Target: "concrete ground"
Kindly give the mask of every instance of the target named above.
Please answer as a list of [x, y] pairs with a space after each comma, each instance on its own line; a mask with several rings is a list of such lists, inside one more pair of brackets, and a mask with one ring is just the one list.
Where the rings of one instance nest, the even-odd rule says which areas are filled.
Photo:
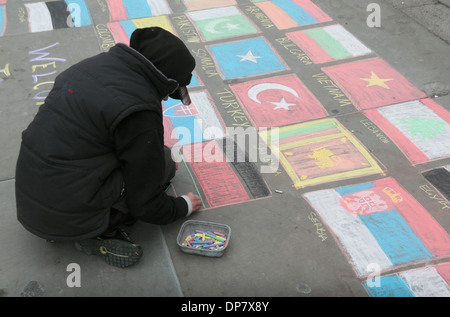
[[[383, 172], [322, 182], [296, 189], [287, 171], [282, 167], [275, 173], [261, 175], [271, 192], [263, 198], [230, 205], [223, 205], [195, 213], [190, 219], [227, 224], [231, 229], [230, 242], [222, 257], [212, 258], [188, 254], [180, 251], [176, 239], [181, 226], [188, 219], [180, 219], [171, 225], [161, 226], [139, 223], [131, 231], [132, 238], [144, 247], [144, 257], [134, 266], [124, 269], [109, 266], [100, 259], [82, 254], [69, 243], [48, 243], [26, 231], [17, 221], [14, 194], [15, 165], [22, 133], [32, 119], [56, 75], [82, 59], [107, 50], [112, 38], [105, 27], [110, 18], [106, 0], [86, 0], [92, 24], [83, 27], [54, 29], [50, 31], [32, 32], [28, 29], [28, 16], [23, 4], [41, 1], [9, 1], [4, 5], [7, 23], [0, 41], [0, 136], [1, 142], [0, 163], [0, 241], [0, 296], [89, 297], [111, 296], [130, 297], [364, 297], [372, 296], [364, 284], [370, 271], [360, 275], [355, 268], [356, 261], [349, 258], [348, 245], [343, 245], [335, 226], [304, 198], [307, 193], [391, 177], [421, 205], [446, 232], [450, 232], [450, 204], [447, 196], [424, 177], [423, 172], [450, 165], [449, 151], [440, 157], [412, 164], [386, 131], [374, 132], [376, 125], [368, 121], [363, 112], [352, 106], [343, 108], [313, 75], [321, 73], [322, 64], [305, 65], [289, 47], [280, 43], [286, 32], [306, 29], [312, 26], [298, 26], [288, 30], [266, 27], [270, 21], [251, 0], [238, 0], [237, 5], [253, 22], [282, 58], [324, 106], [331, 118], [335, 118], [353, 134], [382, 167]], [[380, 26], [372, 27], [367, 26], [368, 6], [374, 1], [362, 0], [313, 0], [315, 4], [334, 20], [317, 25], [321, 26], [339, 23], [371, 50], [370, 55], [330, 62], [327, 66], [374, 57], [381, 58], [402, 75], [415, 87], [446, 110], [450, 112], [450, 10], [448, 1], [418, 0], [380, 0], [375, 3], [381, 7]], [[211, 68], [200, 54], [196, 54], [197, 72], [227, 125], [232, 119], [223, 104], [220, 93], [229, 84], [239, 83], [244, 80], [223, 79], [211, 75]], [[186, 9], [182, 0], [168, 0], [172, 13], [168, 16], [177, 32], [194, 52], [204, 51], [205, 42], [188, 42], [189, 37], [199, 31], [182, 22]], [[450, 262], [450, 252], [444, 251], [424, 261], [410, 261], [381, 271], [383, 276]], [[189, 171], [182, 167], [174, 182], [174, 188], [184, 188], [182, 183]], [[45, 69], [40, 61], [33, 60], [42, 51], [52, 52]], [[80, 268], [79, 285], [73, 284], [76, 268]], [[447, 296], [450, 292], [448, 285], [436, 296]], [[221, 39], [213, 41], [214, 44], [230, 41]], [[450, 248], [444, 241], [443, 248]]]

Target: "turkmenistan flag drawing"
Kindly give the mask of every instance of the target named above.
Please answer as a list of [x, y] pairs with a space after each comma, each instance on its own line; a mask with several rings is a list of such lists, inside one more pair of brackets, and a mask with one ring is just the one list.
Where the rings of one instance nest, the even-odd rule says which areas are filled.
[[259, 32], [254, 25], [241, 13], [237, 7], [229, 6], [230, 7], [217, 8], [195, 11], [189, 12], [188, 15], [193, 22], [198, 28], [202, 36], [205, 41], [232, 36], [256, 33]]
[[337, 24], [324, 27], [292, 32], [285, 34], [304, 51], [311, 59], [316, 64], [328, 62], [335, 60], [359, 56], [365, 55], [371, 53], [371, 50], [362, 43], [342, 26]]

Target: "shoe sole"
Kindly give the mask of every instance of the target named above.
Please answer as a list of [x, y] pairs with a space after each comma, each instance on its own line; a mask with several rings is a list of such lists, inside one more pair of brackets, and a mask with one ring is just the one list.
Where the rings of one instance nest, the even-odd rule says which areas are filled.
[[122, 268], [130, 266], [136, 263], [142, 257], [143, 251], [140, 246], [123, 240], [115, 239], [105, 239], [103, 240], [90, 239], [74, 243], [76, 247], [80, 251], [86, 254], [100, 256], [104, 261], [113, 266]]

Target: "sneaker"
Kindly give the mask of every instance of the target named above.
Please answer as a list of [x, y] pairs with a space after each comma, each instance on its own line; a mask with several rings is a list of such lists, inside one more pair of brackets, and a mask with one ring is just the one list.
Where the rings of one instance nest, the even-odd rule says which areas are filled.
[[142, 257], [143, 251], [141, 246], [133, 243], [126, 232], [121, 229], [117, 229], [114, 233], [98, 237], [92, 239], [88, 239], [76, 242], [75, 245], [78, 250], [89, 255], [98, 255], [109, 264], [113, 266], [122, 268], [130, 266], [136, 263]]

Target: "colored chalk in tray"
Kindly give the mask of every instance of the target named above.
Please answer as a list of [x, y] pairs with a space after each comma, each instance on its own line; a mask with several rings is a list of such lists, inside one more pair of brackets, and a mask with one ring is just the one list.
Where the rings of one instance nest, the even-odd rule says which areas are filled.
[[222, 256], [229, 243], [231, 233], [231, 229], [228, 225], [211, 222], [194, 220], [187, 220], [181, 227], [177, 237], [177, 243], [182, 251], [188, 253], [212, 257], [218, 257]]
[[216, 232], [197, 230], [195, 230], [195, 233], [192, 233], [187, 236], [182, 244], [184, 246], [188, 246], [194, 248], [209, 248], [207, 249], [215, 248], [219, 250], [223, 248], [226, 242], [227, 238], [225, 234]]

